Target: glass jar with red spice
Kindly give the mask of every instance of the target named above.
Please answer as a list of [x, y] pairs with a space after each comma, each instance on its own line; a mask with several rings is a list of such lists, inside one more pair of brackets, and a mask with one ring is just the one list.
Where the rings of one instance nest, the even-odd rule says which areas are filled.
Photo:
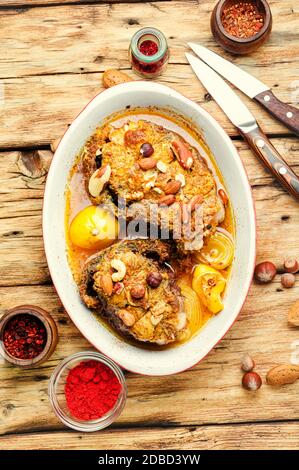
[[157, 29], [148, 27], [149, 28], [144, 28], [136, 32], [132, 38], [129, 50], [129, 55], [132, 67], [135, 72], [141, 76], [147, 78], [154, 78], [161, 74], [167, 65], [169, 57], [169, 51], [167, 41], [162, 32]]
[[107, 357], [97, 352], [88, 351], [73, 354], [64, 360], [57, 366], [52, 375], [49, 384], [49, 397], [55, 413], [63, 423], [73, 429], [83, 432], [91, 432], [100, 430], [110, 425], [120, 414], [125, 406], [127, 394], [127, 389], [124, 376], [117, 364]]
[[1, 318], [0, 323], [0, 350], [1, 354], [8, 362], [21, 367], [31, 367], [40, 364], [48, 359], [55, 349], [58, 341], [58, 333], [56, 323], [49, 313], [40, 307], [32, 305], [22, 305], [7, 311]]

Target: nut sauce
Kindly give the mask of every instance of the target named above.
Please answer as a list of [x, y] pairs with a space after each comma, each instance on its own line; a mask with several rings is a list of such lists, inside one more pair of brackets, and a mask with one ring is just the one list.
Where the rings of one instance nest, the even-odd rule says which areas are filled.
[[[115, 114], [99, 127], [109, 124], [116, 128], [122, 127], [129, 121], [137, 122], [141, 120], [153, 123], [177, 134], [186, 142], [198, 151], [203, 158], [214, 179], [218, 195], [225, 213], [215, 232], [216, 236], [212, 235], [210, 240], [205, 238], [203, 249], [198, 252], [193, 252], [179, 259], [171, 259], [171, 268], [174, 278], [180, 288], [185, 304], [182, 308], [192, 311], [198, 314], [187, 314], [187, 326], [174, 342], [164, 345], [153, 344], [124, 337], [117, 332], [105, 319], [91, 311], [91, 314], [95, 314], [98, 321], [123, 340], [139, 347], [150, 349], [157, 349], [174, 347], [187, 341], [195, 335], [213, 315], [222, 313], [217, 305], [217, 298], [213, 304], [204, 302], [198, 292], [200, 280], [207, 279], [211, 286], [215, 282], [215, 290], [222, 282], [221, 299], [222, 299], [229, 276], [233, 255], [234, 231], [234, 224], [233, 213], [222, 177], [217, 167], [213, 156], [200, 134], [189, 121], [182, 117], [165, 110], [158, 110], [154, 108], [138, 108]], [[70, 230], [74, 219], [82, 211], [92, 205], [84, 179], [82, 159], [84, 148], [77, 157], [71, 170], [65, 195], [66, 199], [65, 222], [66, 244], [69, 264], [76, 282], [79, 286], [83, 266], [89, 258], [99, 252], [99, 247], [93, 248], [87, 245], [83, 248], [74, 244], [70, 236]], [[164, 172], [163, 163], [159, 162], [161, 168], [151, 167], [154, 154], [151, 144], [145, 143], [141, 145], [139, 166], [143, 172], [157, 171]], [[167, 199], [171, 205], [170, 198], [176, 198], [184, 183], [184, 177], [180, 176], [171, 181], [159, 199]], [[226, 250], [221, 259], [225, 259], [222, 270], [221, 262], [214, 260], [215, 254], [220, 248]], [[143, 295], [143, 291], [135, 289], [136, 299]], [[120, 279], [114, 286], [114, 291], [122, 283]], [[152, 273], [152, 283], [155, 277]], [[210, 252], [207, 251], [211, 244]], [[230, 254], [226, 253], [230, 249]]]

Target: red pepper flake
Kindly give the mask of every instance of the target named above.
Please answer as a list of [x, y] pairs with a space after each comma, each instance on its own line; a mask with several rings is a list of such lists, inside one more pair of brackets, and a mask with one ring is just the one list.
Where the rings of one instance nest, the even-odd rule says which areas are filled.
[[139, 49], [141, 53], [147, 56], [151, 56], [157, 53], [158, 51], [158, 46], [154, 41], [150, 40], [145, 40], [140, 44]]
[[25, 360], [37, 357], [43, 350], [46, 344], [47, 338], [47, 332], [42, 322], [35, 316], [28, 314], [20, 314], [15, 316], [7, 322], [3, 334], [3, 343], [7, 353], [16, 358]]
[[65, 395], [68, 408], [71, 413], [75, 418], [86, 421], [99, 419], [114, 407], [121, 391], [121, 385], [118, 379], [112, 370], [104, 364], [95, 360], [84, 361], [69, 371], [66, 381], [65, 390]]
[[236, 37], [241, 38], [248, 38], [253, 36], [259, 32], [264, 25], [264, 19], [262, 15], [257, 11], [255, 7], [252, 3], [244, 2], [239, 2], [228, 7], [223, 10], [221, 19], [224, 29], [230, 34]]

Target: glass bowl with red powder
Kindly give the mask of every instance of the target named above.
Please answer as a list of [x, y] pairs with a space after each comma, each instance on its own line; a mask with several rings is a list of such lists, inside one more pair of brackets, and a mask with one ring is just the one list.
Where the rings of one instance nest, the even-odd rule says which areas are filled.
[[115, 421], [122, 411], [126, 403], [127, 391], [126, 382], [123, 373], [117, 364], [107, 357], [97, 352], [89, 351], [76, 353], [68, 357], [57, 366], [52, 375], [49, 384], [49, 397], [55, 413], [63, 423], [73, 429], [83, 432], [91, 432], [100, 430], [108, 426]]

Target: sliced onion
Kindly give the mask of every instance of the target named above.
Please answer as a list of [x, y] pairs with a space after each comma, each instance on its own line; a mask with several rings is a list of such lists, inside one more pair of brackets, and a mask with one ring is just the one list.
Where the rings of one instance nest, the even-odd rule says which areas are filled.
[[203, 321], [203, 316], [200, 301], [195, 291], [189, 286], [187, 279], [183, 278], [178, 281], [178, 284], [181, 289], [181, 294], [184, 299], [184, 311], [185, 311], [188, 323], [188, 330], [186, 330], [190, 332], [190, 336], [194, 332], [199, 330], [202, 325]]
[[231, 237], [229, 237], [223, 232], [219, 230], [215, 232], [215, 234], [211, 235], [206, 244], [196, 255], [196, 259], [201, 263], [207, 264], [213, 267], [213, 268], [222, 270], [230, 266], [233, 260], [234, 254], [234, 245]]

